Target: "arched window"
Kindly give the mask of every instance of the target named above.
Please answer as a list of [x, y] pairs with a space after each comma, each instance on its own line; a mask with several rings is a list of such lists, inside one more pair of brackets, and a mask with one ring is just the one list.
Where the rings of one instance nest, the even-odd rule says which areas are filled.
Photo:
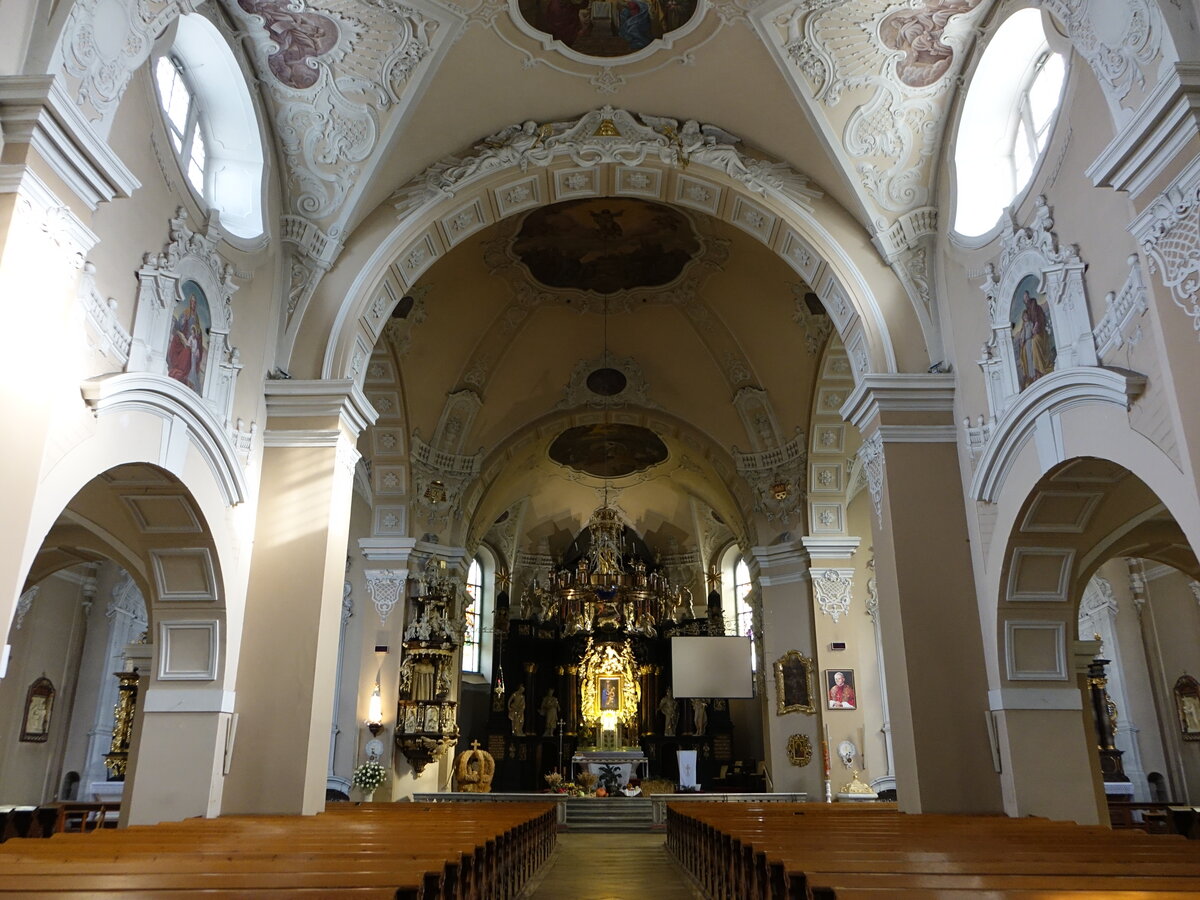
[[744, 559], [739, 557], [734, 568], [734, 634], [751, 637], [751, 669], [756, 671], [756, 655], [754, 641], [752, 609], [749, 602], [749, 597], [752, 587], [749, 569]]
[[481, 626], [484, 591], [483, 582], [483, 570], [478, 556], [472, 562], [468, 572], [466, 590], [469, 600], [465, 612], [465, 627], [462, 643], [462, 671], [468, 673], [479, 673], [481, 669]]
[[1049, 47], [1040, 10], [1024, 8], [1012, 14], [994, 33], [972, 76], [963, 102], [955, 148], [956, 192], [954, 231], [966, 237], [981, 236], [993, 228], [1003, 210], [1028, 186], [1046, 146], [1061, 100], [1066, 74], [1065, 58]]
[[257, 118], [243, 74], [223, 37], [209, 20], [197, 13], [179, 17], [174, 41], [167, 52], [153, 62], [154, 83], [170, 140], [184, 176], [204, 207], [219, 212], [221, 225], [229, 234], [243, 238], [257, 237], [263, 233], [263, 154]]
[[200, 122], [200, 107], [182, 72], [182, 65], [175, 56], [162, 56], [156, 64], [155, 77], [160, 102], [173, 148], [180, 163], [181, 168], [194, 189], [202, 195], [204, 191], [204, 174], [206, 155], [204, 132]]

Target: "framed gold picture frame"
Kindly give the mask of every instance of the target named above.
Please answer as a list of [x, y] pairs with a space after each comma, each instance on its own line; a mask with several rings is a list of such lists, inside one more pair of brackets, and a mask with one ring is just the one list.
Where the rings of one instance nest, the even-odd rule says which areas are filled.
[[775, 661], [774, 667], [777, 695], [777, 714], [782, 715], [792, 712], [800, 712], [810, 715], [815, 714], [814, 661], [798, 651], [791, 650]]
[[43, 743], [47, 741], [49, 733], [54, 700], [56, 692], [51, 681], [43, 675], [31, 684], [27, 693], [19, 741], [24, 742]]
[[1200, 741], [1200, 682], [1195, 678], [1189, 675], [1183, 675], [1177, 681], [1174, 688], [1174, 696], [1179, 722], [1179, 726], [1182, 739], [1186, 741]]

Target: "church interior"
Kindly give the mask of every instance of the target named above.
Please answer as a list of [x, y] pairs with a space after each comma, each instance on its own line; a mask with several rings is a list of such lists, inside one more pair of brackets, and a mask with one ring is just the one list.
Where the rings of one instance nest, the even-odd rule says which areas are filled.
[[[102, 802], [127, 826], [246, 814], [311, 816], [344, 801], [386, 803], [468, 790], [462, 754], [486, 753], [493, 792], [529, 795], [589, 779], [610, 794], [657, 782], [683, 790], [892, 801], [904, 813], [1028, 816], [1106, 826], [1135, 808], [1200, 807], [1200, 86], [1200, 7], [1188, 0], [311, 0], [0, 0], [0, 305], [14, 337], [0, 356], [0, 410], [8, 424], [0, 548], [0, 808]], [[373, 789], [356, 775], [368, 761], [382, 768]]]

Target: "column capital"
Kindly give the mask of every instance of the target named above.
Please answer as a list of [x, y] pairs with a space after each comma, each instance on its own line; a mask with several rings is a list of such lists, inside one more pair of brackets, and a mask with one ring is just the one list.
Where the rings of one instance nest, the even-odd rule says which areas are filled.
[[344, 428], [355, 438], [378, 418], [378, 414], [361, 389], [352, 379], [319, 379], [315, 380], [275, 379], [266, 381], [264, 387], [269, 421], [267, 431], [292, 432], [289, 428], [281, 428], [272, 420], [285, 419], [310, 419], [336, 416]]
[[418, 542], [416, 538], [398, 537], [373, 537], [358, 539], [360, 550], [364, 558], [371, 562], [386, 562], [391, 564], [395, 567], [407, 567], [409, 561]]
[[901, 374], [864, 374], [839, 411], [845, 420], [864, 433], [877, 430], [885, 442], [956, 442], [958, 433], [953, 420], [955, 376], [951, 374]]
[[0, 77], [0, 126], [6, 144], [25, 144], [32, 148], [62, 182], [92, 211], [101, 203], [131, 196], [141, 183], [95, 130], [61, 83], [61, 79], [46, 75]]
[[1085, 172], [1095, 185], [1128, 192], [1135, 199], [1163, 176], [1174, 162], [1181, 158], [1180, 149], [1200, 135], [1200, 66], [1193, 64], [1176, 64], [1150, 92], [1148, 97]]
[[755, 546], [750, 549], [749, 556], [757, 579], [761, 585], [766, 586], [805, 581], [808, 579], [809, 555], [800, 539], [767, 546]]
[[806, 536], [801, 539], [809, 557], [815, 562], [831, 559], [848, 559], [853, 556], [861, 543], [861, 538], [854, 536]]

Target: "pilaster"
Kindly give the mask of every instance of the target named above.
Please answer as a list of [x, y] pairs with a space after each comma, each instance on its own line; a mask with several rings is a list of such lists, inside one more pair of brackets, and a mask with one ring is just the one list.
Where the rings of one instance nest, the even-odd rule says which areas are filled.
[[842, 415], [864, 434], [864, 445], [874, 456], [866, 470], [877, 515], [872, 521], [879, 622], [887, 668], [889, 714], [900, 806], [907, 812], [998, 812], [1002, 805], [986, 724], [987, 682], [961, 481], [954, 423], [954, 376], [917, 374], [873, 375], [865, 375], [842, 408]]
[[773, 663], [790, 650], [796, 650], [811, 659], [815, 659], [812, 605], [809, 599], [809, 555], [801, 541], [791, 541], [781, 544], [753, 547], [746, 558], [753, 582], [760, 586], [761, 626], [756, 629], [759, 643], [757, 683], [764, 727], [764, 748], [773, 788], [777, 791], [806, 792], [812, 797], [818, 797], [823, 789], [819, 762], [801, 768], [790, 764], [787, 751], [788, 741], [793, 734], [805, 734], [815, 748], [820, 746], [818, 718], [798, 712], [779, 715]]
[[342, 603], [344, 574], [358, 436], [377, 415], [356, 384], [349, 380], [266, 382], [268, 420], [264, 433], [262, 479], [238, 675], [239, 734], [229, 779], [231, 788], [224, 812], [312, 814], [323, 810]]

